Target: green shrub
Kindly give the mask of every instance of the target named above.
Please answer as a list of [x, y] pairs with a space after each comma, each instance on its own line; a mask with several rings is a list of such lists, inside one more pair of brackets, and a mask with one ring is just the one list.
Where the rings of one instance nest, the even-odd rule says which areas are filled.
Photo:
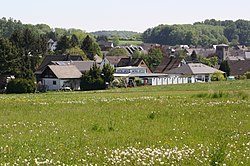
[[20, 79], [14, 79], [8, 82], [10, 83], [7, 84], [7, 88], [6, 92], [9, 93], [33, 93], [35, 92], [35, 88], [36, 88], [35, 84], [32, 80]]
[[211, 81], [224, 81], [225, 79], [224, 75], [222, 74], [224, 73], [216, 72], [214, 73], [213, 73], [211, 77]]
[[81, 79], [80, 86], [81, 90], [87, 91], [90, 90], [98, 90], [105, 89], [105, 84], [103, 79], [101, 78], [94, 78], [90, 76], [86, 75], [84, 75]]
[[154, 119], [156, 115], [156, 111], [155, 113], [154, 111], [150, 113], [147, 117], [150, 119]]
[[116, 87], [120, 88], [125, 87], [126, 87], [126, 80], [123, 78], [117, 78], [119, 79], [115, 79], [112, 83], [113, 86]]
[[245, 75], [241, 75], [240, 77], [239, 75], [239, 80], [246, 80], [247, 78], [247, 76]]
[[250, 72], [247, 72], [243, 75], [246, 76], [246, 79], [250, 79]]
[[135, 80], [136, 86], [142, 86], [143, 84], [141, 79], [137, 79]]

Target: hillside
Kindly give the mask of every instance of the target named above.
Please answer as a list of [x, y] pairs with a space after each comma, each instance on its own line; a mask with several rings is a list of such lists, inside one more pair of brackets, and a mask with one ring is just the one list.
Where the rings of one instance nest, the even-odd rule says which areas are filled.
[[160, 25], [153, 28], [147, 29], [142, 35], [143, 41], [147, 43], [156, 43], [168, 45], [179, 45], [184, 44], [197, 46], [211, 47], [212, 45], [224, 43], [233, 45], [240, 44], [250, 46], [250, 21], [244, 20], [239, 20], [235, 21], [229, 20], [223, 21], [211, 19], [212, 20], [206, 20], [202, 22], [197, 22], [192, 25]]
[[110, 37], [115, 36], [120, 36], [121, 39], [132, 39], [137, 36], [141, 34], [141, 33], [130, 31], [95, 31], [97, 32], [92, 32], [90, 33], [96, 36], [106, 36]]

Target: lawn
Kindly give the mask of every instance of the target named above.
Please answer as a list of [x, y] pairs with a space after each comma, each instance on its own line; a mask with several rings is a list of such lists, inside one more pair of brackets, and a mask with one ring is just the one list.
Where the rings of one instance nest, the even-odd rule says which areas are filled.
[[144, 42], [141, 41], [129, 40], [128, 40], [120, 40], [119, 43], [119, 45], [140, 45]]
[[10, 95], [0, 95], [0, 165], [99, 165], [238, 165], [250, 165], [249, 159], [250, 155], [250, 81], [233, 81], [179, 85], [153, 86], [122, 89], [113, 89], [105, 91], [83, 92], [52, 92], [36, 94]]

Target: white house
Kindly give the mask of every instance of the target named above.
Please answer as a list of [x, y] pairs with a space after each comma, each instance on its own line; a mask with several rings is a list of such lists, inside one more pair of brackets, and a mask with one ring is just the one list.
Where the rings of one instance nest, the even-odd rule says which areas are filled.
[[184, 64], [180, 67], [168, 71], [165, 73], [169, 74], [170, 77], [178, 77], [183, 76], [188, 77], [188, 83], [201, 82], [210, 82], [211, 80], [211, 75], [216, 72], [224, 73], [223, 71], [213, 68], [201, 63], [191, 63], [187, 64]]
[[42, 85], [46, 87], [47, 90], [59, 90], [63, 88], [64, 87], [69, 87], [74, 90], [80, 90], [80, 79], [82, 75], [83, 74], [79, 71], [75, 65], [48, 65], [46, 69], [43, 71], [42, 76]]
[[154, 85], [152, 86], [158, 85], [177, 84], [189, 83], [188, 82], [188, 77], [178, 76], [169, 76], [168, 74], [156, 73], [147, 73], [147, 68], [145, 67], [135, 67], [129, 66], [125, 67], [117, 67], [114, 76], [116, 78], [121, 78], [119, 77], [126, 78], [126, 80], [129, 85], [134, 82], [134, 78], [141, 79], [143, 84], [146, 85]]

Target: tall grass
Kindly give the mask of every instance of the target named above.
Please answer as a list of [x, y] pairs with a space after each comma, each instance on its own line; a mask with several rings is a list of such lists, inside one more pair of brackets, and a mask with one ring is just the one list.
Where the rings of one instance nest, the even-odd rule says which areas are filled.
[[[105, 165], [221, 165], [250, 165], [249, 158], [250, 141], [249, 107], [250, 103], [248, 99], [250, 88], [247, 81], [238, 81], [221, 84], [223, 83], [178, 85], [111, 90], [107, 91], [83, 92], [53, 92], [41, 94], [0, 95], [0, 165], [88, 165], [92, 164]], [[238, 86], [242, 88], [234, 88]]]

